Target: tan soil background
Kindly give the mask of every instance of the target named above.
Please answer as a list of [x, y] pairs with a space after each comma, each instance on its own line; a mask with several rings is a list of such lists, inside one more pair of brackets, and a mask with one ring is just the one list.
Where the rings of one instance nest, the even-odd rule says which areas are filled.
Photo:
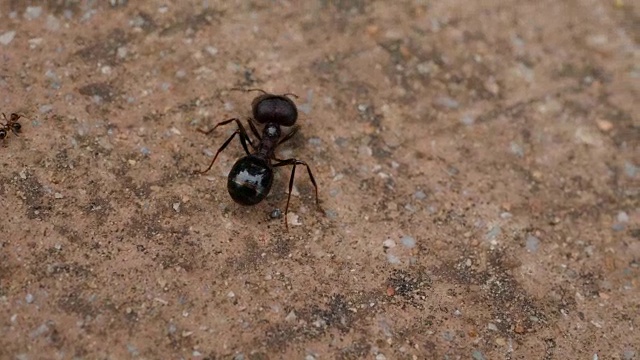
[[[5, 359], [510, 359], [639, 359], [640, 353], [640, 6], [634, 1], [307, 1], [2, 1], [0, 5], [0, 111], [23, 114], [21, 136], [10, 135], [0, 144], [0, 358]], [[234, 116], [249, 117], [254, 94], [228, 90], [236, 87], [298, 94], [300, 134], [279, 149], [278, 155], [308, 161], [318, 181], [322, 211], [315, 211], [313, 189], [304, 169], [299, 169], [291, 202], [291, 230], [286, 234], [283, 219], [269, 219], [274, 208], [284, 209], [289, 171], [280, 168], [270, 196], [256, 207], [235, 205], [226, 191], [226, 174], [243, 151], [235, 139], [207, 175], [195, 175], [235, 128], [231, 124], [206, 137], [195, 130]]]

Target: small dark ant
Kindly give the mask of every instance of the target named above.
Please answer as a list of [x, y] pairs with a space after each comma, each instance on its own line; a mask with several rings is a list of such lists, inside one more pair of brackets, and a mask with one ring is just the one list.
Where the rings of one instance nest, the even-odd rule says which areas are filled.
[[[309, 166], [306, 162], [293, 158], [283, 160], [276, 158], [275, 151], [278, 146], [293, 137], [300, 128], [295, 125], [298, 115], [297, 106], [288, 96], [298, 97], [294, 94], [273, 95], [260, 89], [248, 89], [247, 91], [259, 91], [263, 93], [252, 101], [252, 108], [253, 118], [248, 118], [248, 123], [252, 132], [258, 140], [258, 145], [251, 141], [245, 128], [237, 117], [222, 121], [209, 130], [198, 129], [199, 132], [209, 135], [218, 127], [235, 122], [238, 128], [223, 144], [216, 153], [208, 168], [197, 173], [204, 174], [210, 170], [219, 154], [226, 148], [236, 135], [240, 135], [240, 142], [247, 155], [237, 160], [233, 166], [228, 176], [227, 187], [230, 195], [234, 201], [242, 205], [254, 205], [259, 203], [269, 194], [273, 181], [273, 167], [293, 165], [289, 182], [289, 191], [285, 211], [285, 226], [288, 231], [287, 214], [297, 165], [304, 165], [315, 189], [316, 204], [319, 208], [318, 191], [316, 182]], [[294, 126], [290, 132], [283, 136], [280, 127], [290, 127]], [[264, 125], [261, 136], [257, 129], [254, 120]], [[247, 141], [253, 150], [253, 154], [247, 147]]]
[[15, 113], [11, 113], [9, 120], [3, 112], [2, 114], [5, 124], [0, 126], [0, 140], [5, 139], [10, 129], [16, 136], [20, 133], [21, 129], [21, 124], [17, 122], [21, 117], [21, 115]]

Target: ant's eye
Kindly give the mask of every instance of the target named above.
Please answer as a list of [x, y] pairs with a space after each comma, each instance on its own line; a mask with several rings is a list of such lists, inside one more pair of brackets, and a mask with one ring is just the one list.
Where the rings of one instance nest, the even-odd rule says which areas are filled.
[[16, 123], [12, 125], [14, 130], [16, 131], [20, 131], [21, 129], [21, 124], [17, 123]]
[[0, 130], [0, 139], [4, 139], [6, 136], [6, 131], [4, 130]]

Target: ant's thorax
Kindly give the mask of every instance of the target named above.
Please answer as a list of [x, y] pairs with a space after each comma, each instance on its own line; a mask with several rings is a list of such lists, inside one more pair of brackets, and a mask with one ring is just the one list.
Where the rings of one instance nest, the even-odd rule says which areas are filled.
[[269, 160], [274, 158], [274, 154], [275, 150], [279, 143], [281, 136], [281, 129], [279, 124], [273, 123], [268, 123], [264, 125], [262, 133], [262, 138], [259, 143], [255, 155], [256, 156], [268, 161]]

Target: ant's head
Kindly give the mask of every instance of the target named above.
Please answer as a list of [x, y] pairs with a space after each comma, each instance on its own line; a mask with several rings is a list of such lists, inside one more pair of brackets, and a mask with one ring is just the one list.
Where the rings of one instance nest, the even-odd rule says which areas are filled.
[[252, 103], [253, 117], [257, 122], [262, 124], [269, 123], [275, 123], [282, 126], [291, 126], [295, 124], [298, 115], [297, 108], [294, 102], [285, 95], [264, 94], [254, 99]]

